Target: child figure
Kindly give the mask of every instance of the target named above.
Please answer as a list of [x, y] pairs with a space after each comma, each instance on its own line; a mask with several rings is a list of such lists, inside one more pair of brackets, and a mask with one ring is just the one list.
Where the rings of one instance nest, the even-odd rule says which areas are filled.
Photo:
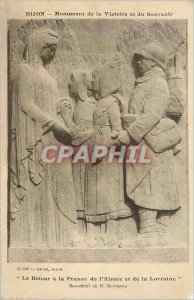
[[93, 114], [95, 106], [95, 100], [91, 97], [92, 81], [92, 76], [91, 72], [82, 70], [77, 70], [72, 72], [69, 85], [69, 89], [70, 95], [74, 98], [75, 102], [75, 108], [76, 109], [72, 110], [72, 106], [69, 99], [63, 99], [58, 102], [57, 109], [58, 115], [59, 113], [63, 120], [70, 130], [71, 134], [71, 141], [69, 141], [73, 146], [77, 146], [81, 145], [91, 138], [93, 131]]
[[[123, 173], [123, 164], [119, 163], [116, 157], [111, 164], [105, 158], [95, 164], [91, 165], [88, 169], [86, 181], [84, 204], [84, 210], [81, 218], [86, 219], [87, 229], [88, 247], [99, 247], [99, 236], [104, 246], [117, 246], [116, 229], [117, 219], [131, 215], [131, 210], [124, 200]], [[120, 90], [120, 60], [116, 58], [107, 63], [102, 64], [93, 71], [93, 89], [97, 100], [97, 104], [94, 113], [95, 141], [95, 145], [99, 145], [109, 147], [113, 145], [118, 134], [122, 130], [120, 112], [116, 98], [112, 95]], [[100, 226], [101, 233], [97, 231]]]
[[[69, 86], [70, 95], [74, 98], [76, 107], [74, 111], [71, 110], [71, 105], [66, 101], [61, 102], [59, 111], [65, 122], [70, 129], [73, 136], [71, 142], [75, 149], [79, 150], [78, 146], [82, 145], [87, 146], [88, 150], [88, 154], [92, 149], [92, 139], [88, 140], [90, 139], [93, 133], [93, 115], [95, 107], [95, 99], [91, 97], [92, 81], [92, 76], [91, 72], [82, 70], [79, 70], [72, 72], [70, 81]], [[74, 236], [73, 245], [75, 247], [81, 247], [86, 245], [85, 240], [86, 228], [84, 219], [82, 217], [84, 209], [86, 180], [87, 174], [88, 164], [82, 161], [80, 162], [72, 164], [73, 176], [74, 188], [76, 200], [76, 206], [77, 216], [78, 220], [77, 231]]]

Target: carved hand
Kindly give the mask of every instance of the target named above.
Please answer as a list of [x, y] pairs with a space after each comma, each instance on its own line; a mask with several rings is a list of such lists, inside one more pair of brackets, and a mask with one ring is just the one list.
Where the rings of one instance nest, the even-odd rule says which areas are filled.
[[84, 132], [77, 132], [77, 134], [72, 136], [72, 145], [74, 146], [78, 146], [84, 143], [92, 137], [94, 133], [94, 131], [95, 130], [92, 129], [88, 130]]
[[117, 139], [114, 144], [119, 146], [120, 145], [124, 144], [125, 145], [129, 145], [131, 140], [129, 134], [128, 135], [127, 131], [121, 131], [119, 134]]
[[65, 136], [71, 136], [71, 134], [69, 130], [70, 129], [68, 129], [62, 124], [58, 122], [52, 127], [52, 129], [53, 133], [57, 135], [62, 137]]
[[57, 113], [66, 114], [68, 109], [69, 110], [71, 111], [72, 109], [72, 107], [70, 103], [70, 99], [67, 97], [63, 98], [61, 98], [57, 103], [56, 105]]
[[56, 105], [57, 114], [61, 117], [62, 117], [63, 122], [65, 123], [68, 128], [70, 128], [74, 127], [73, 118], [73, 110], [68, 97], [67, 97], [59, 100]]
[[117, 99], [118, 103], [118, 104], [120, 108], [121, 115], [124, 115], [128, 113], [128, 106], [126, 101], [123, 96], [119, 95], [121, 94], [115, 93], [117, 94], [113, 94], [113, 98], [114, 97]]
[[111, 138], [115, 139], [116, 138], [119, 136], [120, 131], [114, 130], [113, 130], [111, 134]]

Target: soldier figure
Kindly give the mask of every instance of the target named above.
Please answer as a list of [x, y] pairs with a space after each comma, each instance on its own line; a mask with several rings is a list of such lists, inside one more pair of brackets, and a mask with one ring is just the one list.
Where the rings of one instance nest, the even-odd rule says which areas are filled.
[[[158, 44], [150, 43], [134, 54], [132, 62], [136, 79], [134, 91], [129, 106], [128, 114], [125, 114], [125, 106], [121, 104], [123, 112], [123, 124], [127, 130], [119, 133], [117, 143], [128, 145], [146, 144], [152, 154], [152, 163], [139, 166], [132, 164], [126, 168], [126, 183], [127, 195], [134, 203], [137, 209], [139, 222], [139, 233], [134, 240], [136, 245], [143, 246], [158, 245], [166, 242], [165, 238], [167, 225], [164, 221], [171, 212], [177, 210], [180, 206], [176, 180], [175, 166], [173, 153], [173, 149], [181, 140], [176, 123], [165, 115], [169, 99], [169, 91], [164, 71], [165, 67], [165, 54], [162, 48]], [[132, 242], [126, 240], [119, 246], [124, 247], [131, 246]]]

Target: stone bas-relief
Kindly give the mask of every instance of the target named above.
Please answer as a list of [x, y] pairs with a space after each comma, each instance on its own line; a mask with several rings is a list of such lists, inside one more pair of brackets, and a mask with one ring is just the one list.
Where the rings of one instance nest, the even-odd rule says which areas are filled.
[[[101, 25], [96, 21], [37, 20], [39, 21], [10, 21], [9, 28], [9, 114], [10, 118], [9, 131], [9, 236], [9, 248], [71, 248], [119, 249], [172, 248], [187, 247], [188, 226], [186, 122], [186, 23], [182, 21], [104, 21], [103, 37], [109, 39], [109, 43], [104, 42], [104, 47], [97, 40], [92, 40], [92, 35], [99, 31]], [[96, 146], [115, 147], [116, 152], [123, 146], [131, 147], [146, 146], [152, 159], [151, 163], [142, 165], [124, 160], [121, 164], [117, 155], [110, 164], [103, 156], [95, 162], [84, 161], [73, 164], [74, 155], [60, 163], [46, 164], [40, 156], [46, 145], [69, 146], [77, 152], [83, 145], [91, 156]], [[87, 41], [84, 45], [84, 33]], [[85, 23], [92, 24], [87, 28]], [[113, 26], [117, 22], [120, 26]]]

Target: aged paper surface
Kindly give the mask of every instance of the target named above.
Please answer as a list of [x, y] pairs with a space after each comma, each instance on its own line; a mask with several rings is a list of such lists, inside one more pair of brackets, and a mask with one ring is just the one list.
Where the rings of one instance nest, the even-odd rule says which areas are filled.
[[192, 250], [193, 236], [192, 194], [193, 171], [192, 167], [193, 145], [193, 3], [189, 1], [140, 1], [89, 1], [5, 2], [1, 4], [2, 29], [1, 112], [1, 137], [2, 145], [1, 168], [2, 173], [1, 192], [1, 299], [192, 299]]

